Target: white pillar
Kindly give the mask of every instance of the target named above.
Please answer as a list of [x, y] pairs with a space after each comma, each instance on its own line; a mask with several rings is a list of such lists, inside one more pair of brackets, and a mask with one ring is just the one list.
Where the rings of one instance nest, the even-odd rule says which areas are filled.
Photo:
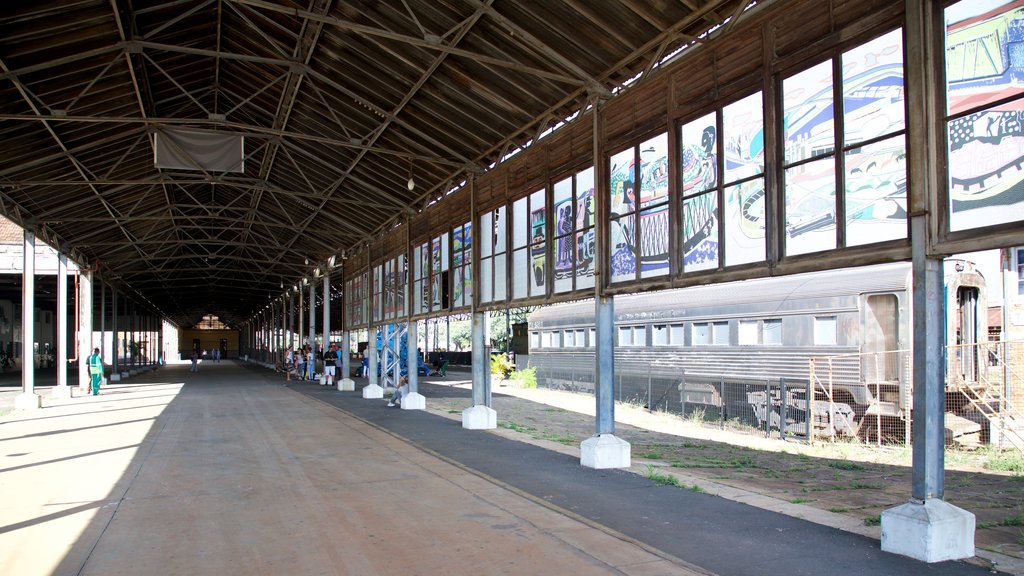
[[315, 297], [316, 289], [315, 280], [311, 280], [309, 286], [309, 320], [308, 335], [311, 354], [310, 360], [307, 364], [307, 374], [310, 379], [314, 378], [316, 361], [315, 360], [317, 355], [317, 347], [315, 343], [315, 318], [316, 306]]
[[34, 305], [35, 235], [26, 229], [23, 235], [23, 272], [22, 295], [22, 393], [15, 398], [15, 409], [20, 410], [32, 410], [41, 408], [41, 399], [34, 391]]
[[[79, 317], [78, 350], [77, 355], [79, 359], [79, 390], [88, 393], [91, 387], [91, 381], [88, 369], [88, 359], [92, 352], [92, 272], [82, 270], [79, 275], [78, 298]], [[112, 350], [117, 350], [115, 345]]]
[[350, 333], [347, 329], [341, 332], [341, 341], [339, 345], [339, 353], [341, 357], [340, 377], [337, 385], [339, 391], [355, 391], [355, 382], [351, 379], [350, 352]]
[[418, 393], [418, 388], [417, 384], [418, 380], [416, 371], [418, 367], [417, 355], [416, 326], [416, 321], [410, 319], [407, 321], [406, 342], [406, 350], [407, 358], [406, 365], [408, 381], [408, 386], [407, 393], [400, 399], [400, 408], [404, 410], [409, 410], [416, 409], [421, 410], [425, 409], [425, 397]]
[[67, 319], [67, 303], [68, 299], [67, 288], [67, 256], [63, 253], [58, 253], [57, 300], [56, 320], [57, 326], [56, 350], [57, 356], [57, 386], [52, 390], [52, 395], [57, 398], [71, 398], [71, 391], [67, 384]]

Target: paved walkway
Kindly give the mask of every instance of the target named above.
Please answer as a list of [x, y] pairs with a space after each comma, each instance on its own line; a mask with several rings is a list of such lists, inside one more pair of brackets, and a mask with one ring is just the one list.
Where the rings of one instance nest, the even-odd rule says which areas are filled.
[[[186, 366], [171, 366], [106, 387], [100, 396], [58, 401], [46, 398], [44, 411], [10, 413], [0, 419], [0, 575], [229, 574], [663, 574], [841, 574], [845, 576], [914, 574], [963, 575], [991, 573], [980, 567], [958, 561], [929, 565], [880, 552], [877, 541], [723, 499], [655, 483], [626, 471], [585, 469], [573, 457], [487, 431], [466, 431], [456, 422], [425, 411], [404, 411], [310, 383], [292, 382], [287, 387], [276, 373], [229, 361], [190, 373]], [[423, 394], [460, 394], [466, 391], [422, 384]]]

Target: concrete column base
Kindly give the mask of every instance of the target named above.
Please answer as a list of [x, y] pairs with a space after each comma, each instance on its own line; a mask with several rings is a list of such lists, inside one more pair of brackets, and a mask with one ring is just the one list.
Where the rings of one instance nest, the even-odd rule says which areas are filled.
[[404, 410], [425, 410], [425, 397], [418, 393], [410, 393], [403, 396], [400, 401], [400, 408]]
[[374, 384], [369, 384], [362, 389], [362, 397], [365, 399], [382, 399], [384, 396], [384, 389], [378, 385]]
[[338, 381], [337, 386], [338, 391], [355, 391], [355, 385], [354, 381], [348, 378], [344, 378]]
[[462, 427], [468, 429], [496, 429], [496, 411], [491, 408], [484, 405], [475, 405], [462, 411]]
[[111, 373], [109, 377], [109, 381], [114, 382], [118, 382], [122, 379], [120, 373]]
[[883, 551], [899, 554], [929, 563], [973, 557], [975, 553], [974, 541], [976, 522], [974, 514], [947, 503], [940, 499], [932, 498], [921, 503], [914, 501], [883, 511], [881, 515], [881, 547]]
[[598, 469], [617, 468], [627, 468], [631, 466], [631, 453], [630, 444], [612, 434], [599, 434], [584, 440], [581, 444], [581, 466]]
[[54, 398], [71, 398], [72, 396], [71, 388], [66, 385], [58, 385], [53, 388], [50, 395]]
[[120, 376], [122, 380], [127, 379], [131, 376], [131, 373], [126, 371], [122, 371], [120, 374]]
[[21, 393], [15, 397], [14, 404], [15, 410], [36, 410], [42, 407], [40, 396], [34, 393]]

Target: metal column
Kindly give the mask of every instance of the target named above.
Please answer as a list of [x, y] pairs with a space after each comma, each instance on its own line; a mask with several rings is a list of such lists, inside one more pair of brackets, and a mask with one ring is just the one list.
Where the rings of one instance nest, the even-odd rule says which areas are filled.
[[313, 379], [315, 372], [315, 361], [317, 354], [317, 348], [315, 342], [315, 313], [316, 309], [315, 292], [316, 289], [315, 280], [311, 280], [309, 284], [309, 326], [308, 330], [309, 344], [311, 352], [310, 359], [307, 363], [307, 370], [308, 378]]
[[70, 395], [67, 385], [67, 348], [68, 336], [67, 331], [68, 319], [67, 314], [68, 310], [67, 277], [67, 257], [64, 253], [58, 252], [57, 301], [56, 321], [57, 325], [57, 359], [57, 387], [52, 394], [61, 397]]
[[34, 316], [35, 302], [34, 298], [35, 254], [35, 235], [26, 229], [23, 234], [23, 267], [22, 290], [22, 324], [21, 328], [22, 342], [22, 392], [16, 399], [15, 405], [18, 410], [37, 409], [41, 407], [41, 399], [34, 391]]
[[79, 361], [79, 390], [86, 392], [91, 389], [91, 380], [88, 369], [88, 359], [93, 350], [92, 336], [93, 330], [93, 316], [92, 312], [93, 304], [93, 274], [90, 270], [80, 271], [78, 291], [79, 335], [78, 350], [77, 354]]

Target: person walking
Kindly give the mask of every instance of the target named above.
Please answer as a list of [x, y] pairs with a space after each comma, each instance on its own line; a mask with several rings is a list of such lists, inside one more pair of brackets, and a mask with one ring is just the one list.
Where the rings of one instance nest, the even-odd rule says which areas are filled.
[[103, 364], [99, 348], [94, 348], [93, 354], [88, 359], [89, 372], [91, 379], [91, 385], [92, 395], [98, 395], [104, 370]]
[[190, 353], [191, 365], [190, 372], [198, 372], [198, 354], [195, 348], [193, 348]]

